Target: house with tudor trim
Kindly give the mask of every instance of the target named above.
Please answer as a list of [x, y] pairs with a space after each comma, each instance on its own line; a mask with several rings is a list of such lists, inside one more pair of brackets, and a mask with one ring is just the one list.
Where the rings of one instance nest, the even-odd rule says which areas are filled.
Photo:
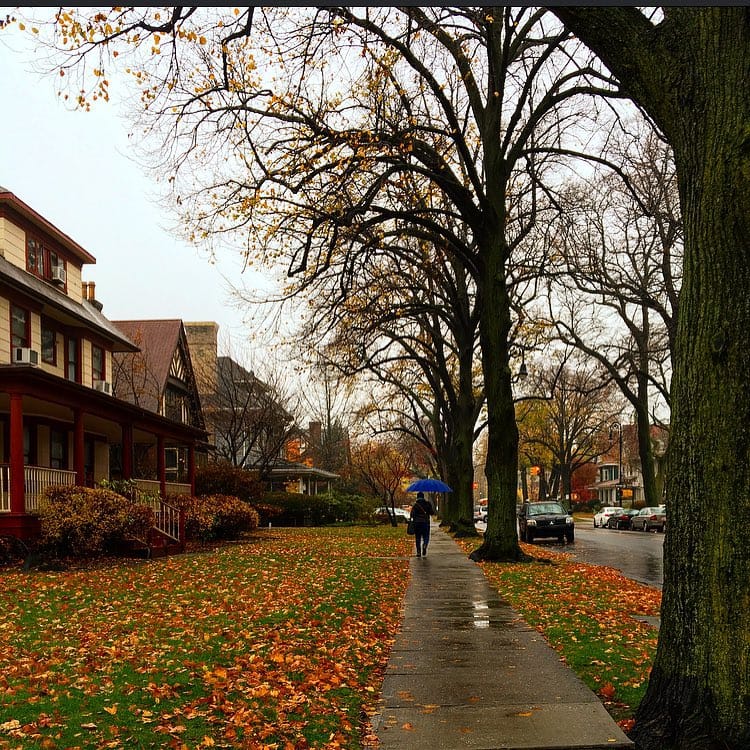
[[131, 479], [153, 498], [159, 534], [180, 542], [179, 512], [167, 502], [170, 495], [194, 492], [196, 457], [205, 445], [206, 433], [196, 391], [189, 372], [180, 369], [186, 360], [176, 361], [163, 382], [169, 386], [154, 409], [154, 403], [118, 397], [112, 390], [117, 357], [139, 353], [138, 344], [102, 314], [103, 306], [96, 298], [95, 283], [83, 281], [84, 266], [96, 264], [93, 255], [6, 188], [0, 188], [0, 533], [24, 539], [33, 538], [39, 531], [37, 512], [45, 488], [51, 485], [94, 486], [102, 479]]

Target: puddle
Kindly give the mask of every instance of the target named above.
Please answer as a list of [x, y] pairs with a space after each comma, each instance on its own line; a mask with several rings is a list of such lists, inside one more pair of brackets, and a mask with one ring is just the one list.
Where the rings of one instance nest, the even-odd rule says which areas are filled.
[[488, 603], [485, 601], [473, 601], [473, 617], [474, 627], [479, 629], [490, 628], [490, 612]]

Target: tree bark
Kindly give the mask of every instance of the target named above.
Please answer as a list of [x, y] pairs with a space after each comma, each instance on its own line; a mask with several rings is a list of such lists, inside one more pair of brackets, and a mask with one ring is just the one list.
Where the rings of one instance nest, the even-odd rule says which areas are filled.
[[489, 227], [484, 239], [482, 279], [479, 286], [482, 290], [482, 317], [480, 323], [480, 339], [487, 406], [487, 453], [485, 471], [488, 483], [488, 521], [482, 545], [470, 555], [475, 560], [515, 561], [522, 558], [516, 530], [516, 515], [518, 448], [518, 434], [513, 396], [508, 344], [511, 327], [511, 314], [504, 267], [507, 250], [500, 230], [493, 233]]
[[634, 8], [571, 8], [553, 10], [593, 49], [655, 120], [670, 141], [675, 152], [685, 233], [685, 256], [672, 382], [672, 420], [666, 488], [669, 521], [664, 550], [664, 583], [660, 638], [646, 695], [637, 712], [632, 738], [645, 750], [737, 750], [750, 747], [750, 467], [750, 394], [748, 390], [750, 310], [750, 112], [750, 17], [745, 7], [711, 7], [703, 8], [665, 8], [665, 22], [651, 31], [633, 16]]

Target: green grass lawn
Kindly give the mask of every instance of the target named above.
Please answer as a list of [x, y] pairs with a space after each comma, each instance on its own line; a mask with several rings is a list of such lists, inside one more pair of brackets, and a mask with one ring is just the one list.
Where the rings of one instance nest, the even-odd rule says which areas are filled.
[[401, 602], [407, 585], [410, 543], [402, 529], [380, 526], [336, 529], [263, 530], [247, 541], [153, 561], [109, 559], [59, 572], [0, 571], [0, 748], [164, 748], [241, 747], [252, 748], [361, 747], [399, 620]]

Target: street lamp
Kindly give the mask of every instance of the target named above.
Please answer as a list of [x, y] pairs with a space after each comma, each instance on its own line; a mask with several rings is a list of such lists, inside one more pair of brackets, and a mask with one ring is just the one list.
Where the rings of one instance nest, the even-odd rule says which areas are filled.
[[525, 363], [525, 352], [526, 351], [522, 350], [522, 361], [517, 374], [517, 378], [521, 380], [525, 380], [528, 376], [528, 371], [527, 367]]
[[[617, 489], [619, 490], [622, 485], [622, 425], [618, 422], [614, 422], [610, 425], [609, 434], [609, 441], [612, 442], [613, 438], [613, 434], [615, 430], [618, 432], [619, 440], [619, 451]], [[618, 492], [617, 500], [621, 503], [620, 493]]]

